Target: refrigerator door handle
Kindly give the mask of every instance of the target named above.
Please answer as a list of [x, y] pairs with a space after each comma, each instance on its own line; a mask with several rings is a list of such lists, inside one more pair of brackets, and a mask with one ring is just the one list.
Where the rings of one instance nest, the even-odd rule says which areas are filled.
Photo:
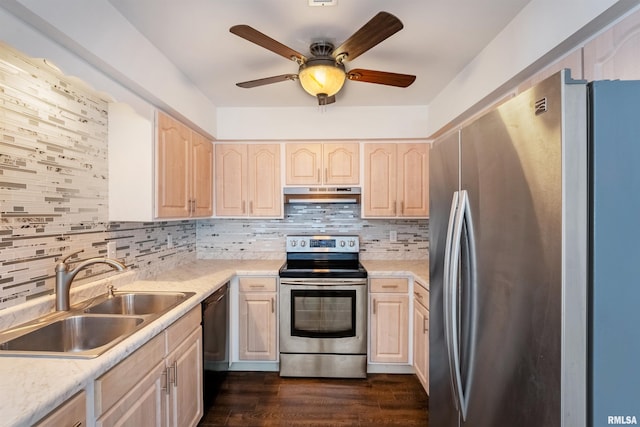
[[[475, 333], [475, 305], [476, 299], [475, 249], [473, 227], [468, 195], [466, 190], [460, 190], [459, 205], [456, 213], [453, 230], [453, 245], [451, 249], [448, 278], [449, 282], [447, 286], [449, 307], [449, 325], [447, 333], [447, 342], [453, 390], [463, 421], [466, 421], [469, 398], [467, 393], [470, 388], [470, 381], [473, 376], [471, 371], [474, 365]], [[463, 388], [462, 379], [462, 370], [460, 356], [459, 327], [458, 323], [459, 315], [458, 309], [459, 305], [458, 276], [461, 259], [461, 247], [464, 225], [466, 225], [466, 235], [469, 251], [468, 268], [470, 275], [470, 285], [468, 289], [470, 302], [467, 313], [463, 313], [471, 320], [467, 324], [471, 329], [468, 334], [461, 334], [467, 337], [466, 345], [468, 357], [466, 381]]]
[[454, 231], [459, 209], [459, 191], [453, 193], [447, 229], [445, 246], [443, 279], [443, 310], [444, 332], [447, 358], [449, 369], [449, 377], [453, 394], [453, 399], [456, 409], [459, 410], [459, 403], [458, 390], [455, 383], [455, 371], [452, 350], [452, 342], [454, 333], [454, 329], [452, 329], [453, 303], [451, 299], [451, 291], [452, 283], [450, 274], [451, 272], [451, 262], [452, 248], [454, 244]]

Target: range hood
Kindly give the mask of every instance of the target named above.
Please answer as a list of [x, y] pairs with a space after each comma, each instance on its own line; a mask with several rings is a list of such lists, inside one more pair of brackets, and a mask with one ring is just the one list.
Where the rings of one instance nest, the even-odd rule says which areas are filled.
[[296, 204], [331, 203], [354, 204], [360, 203], [361, 187], [285, 187], [283, 190], [285, 204]]

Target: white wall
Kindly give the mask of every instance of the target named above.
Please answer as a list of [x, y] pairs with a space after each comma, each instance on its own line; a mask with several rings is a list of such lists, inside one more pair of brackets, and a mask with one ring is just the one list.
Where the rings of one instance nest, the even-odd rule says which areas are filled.
[[341, 139], [370, 139], [425, 138], [428, 113], [428, 108], [424, 106], [382, 107], [334, 107], [330, 106], [323, 110], [317, 107], [301, 108], [218, 108], [218, 139], [241, 140]]

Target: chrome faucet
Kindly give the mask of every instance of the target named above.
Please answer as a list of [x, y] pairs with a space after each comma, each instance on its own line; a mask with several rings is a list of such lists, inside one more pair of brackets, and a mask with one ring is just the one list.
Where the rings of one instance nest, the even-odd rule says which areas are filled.
[[74, 268], [70, 270], [67, 260], [71, 257], [85, 251], [81, 250], [69, 255], [56, 265], [55, 269], [56, 275], [55, 291], [56, 297], [55, 307], [57, 311], [68, 311], [70, 308], [70, 288], [74, 278], [84, 268], [91, 265], [101, 263], [106, 264], [119, 271], [126, 269], [125, 265], [119, 261], [110, 258], [102, 257], [94, 257], [81, 262]]

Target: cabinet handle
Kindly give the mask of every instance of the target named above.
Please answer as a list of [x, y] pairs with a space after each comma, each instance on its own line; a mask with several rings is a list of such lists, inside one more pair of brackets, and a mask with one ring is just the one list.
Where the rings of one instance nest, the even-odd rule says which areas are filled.
[[253, 284], [249, 286], [251, 287], [249, 288], [263, 288], [266, 286], [257, 284]]
[[249, 203], [249, 213], [252, 214], [253, 214], [253, 203], [251, 200]]
[[401, 209], [400, 213], [403, 214], [404, 214], [404, 203], [402, 200], [401, 205]]
[[246, 201], [243, 200], [242, 205], [242, 212], [244, 215], [246, 206]]
[[423, 333], [427, 333], [429, 329], [428, 330], [428, 325], [427, 320], [429, 320], [425, 317], [424, 319], [423, 317]]
[[178, 387], [178, 368], [177, 361], [178, 360], [174, 361], [172, 368], [174, 373], [174, 378], [173, 383], [174, 387]]
[[372, 307], [373, 316], [374, 315], [376, 314], [376, 300], [374, 297]]
[[317, 171], [317, 182], [320, 183], [321, 183], [320, 170], [320, 168], [318, 168]]
[[324, 181], [325, 185], [328, 181], [328, 168], [325, 168], [324, 180], [325, 182]]
[[393, 289], [398, 288], [398, 285], [382, 285], [382, 288], [391, 288]]
[[394, 203], [393, 214], [396, 215], [397, 213], [397, 201], [394, 201]]
[[83, 422], [82, 421], [78, 421], [71, 426], [73, 427], [81, 427], [83, 426]]
[[161, 389], [165, 391], [165, 394], [170, 394], [169, 385], [169, 372], [168, 374], [169, 368], [165, 368], [165, 369], [162, 373], [162, 377], [163, 381], [162, 381], [164, 385], [161, 386]]
[[416, 297], [420, 300], [424, 299], [423, 298], [423, 296], [417, 292], [414, 292], [415, 297]]
[[274, 313], [275, 311], [275, 300], [272, 296], [271, 301], [271, 312]]

